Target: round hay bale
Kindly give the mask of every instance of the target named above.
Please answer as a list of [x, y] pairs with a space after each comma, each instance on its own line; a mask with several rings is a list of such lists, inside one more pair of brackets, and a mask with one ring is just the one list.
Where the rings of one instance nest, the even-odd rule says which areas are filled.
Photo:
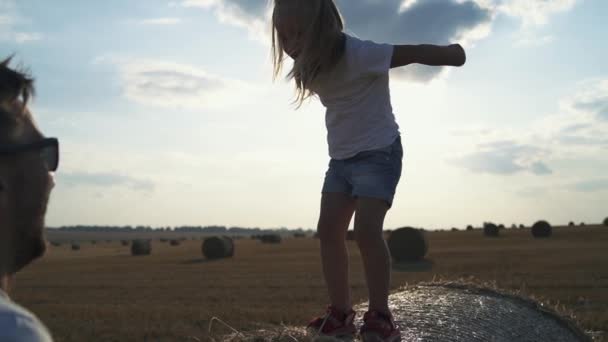
[[126, 240], [122, 240], [121, 242], [122, 246], [128, 246], [130, 245], [130, 241]]
[[428, 244], [424, 230], [408, 227], [403, 227], [393, 231], [388, 239], [388, 246], [392, 257], [395, 261], [400, 262], [404, 261], [411, 262], [423, 260], [428, 250]]
[[80, 244], [74, 243], [72, 243], [71, 246], [71, 250], [74, 251], [79, 251], [81, 248]]
[[263, 234], [265, 235], [261, 235], [260, 240], [263, 243], [273, 244], [277, 244], [281, 243], [282, 239], [280, 235], [278, 234]]
[[234, 256], [235, 247], [232, 239], [228, 237], [224, 236], [213, 236], [205, 239], [202, 244], [202, 252], [204, 256], [208, 259], [216, 259], [232, 257]]
[[499, 226], [489, 222], [485, 222], [484, 225], [483, 232], [484, 230], [484, 235], [488, 237], [498, 237], [499, 235], [499, 230], [500, 232]]
[[538, 221], [532, 226], [531, 231], [533, 237], [538, 238], [547, 238], [551, 236], [552, 234], [552, 227], [547, 221], [541, 220], [542, 221]]
[[[482, 287], [469, 284], [447, 283], [432, 283], [409, 286], [401, 292], [394, 293], [389, 296], [389, 303], [396, 324], [406, 328], [402, 332], [403, 341], [525, 341], [548, 342], [568, 342], [591, 341], [590, 337], [570, 318], [551, 309], [539, 302], [492, 288]], [[367, 308], [367, 302], [354, 306], [355, 311], [360, 312], [355, 321], [355, 325], [363, 324], [362, 317]]]
[[170, 241], [170, 246], [178, 246], [182, 243], [178, 240], [173, 239], [173, 240]]
[[131, 245], [131, 254], [134, 256], [146, 255], [150, 255], [152, 249], [150, 240], [143, 240], [137, 239], [139, 240], [134, 240]]

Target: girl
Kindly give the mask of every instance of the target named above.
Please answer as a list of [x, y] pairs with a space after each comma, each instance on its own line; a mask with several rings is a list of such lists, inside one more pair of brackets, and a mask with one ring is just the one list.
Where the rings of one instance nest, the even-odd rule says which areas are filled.
[[389, 69], [416, 63], [437, 66], [443, 65], [462, 66], [467, 58], [461, 45], [442, 46], [426, 45], [390, 45], [361, 40], [346, 34], [341, 16], [333, 0], [275, 0], [272, 18], [273, 29], [272, 46], [275, 78], [280, 74], [285, 53], [295, 62], [287, 77], [295, 81], [298, 107], [305, 99], [317, 95], [326, 109], [326, 122], [330, 160], [322, 191], [320, 215], [318, 223], [323, 271], [331, 302], [324, 316], [312, 320], [307, 327], [316, 334], [338, 337], [353, 337], [357, 332], [353, 322], [355, 313], [352, 309], [348, 279], [348, 260], [345, 238], [352, 216], [355, 215], [354, 227], [356, 240], [362, 256], [369, 294], [369, 310], [365, 313], [360, 335], [364, 341], [400, 341], [400, 331], [395, 324], [388, 306], [390, 275], [390, 255], [382, 234], [384, 218], [392, 203], [396, 187], [400, 178], [403, 153], [399, 129], [392, 110], [389, 89]]

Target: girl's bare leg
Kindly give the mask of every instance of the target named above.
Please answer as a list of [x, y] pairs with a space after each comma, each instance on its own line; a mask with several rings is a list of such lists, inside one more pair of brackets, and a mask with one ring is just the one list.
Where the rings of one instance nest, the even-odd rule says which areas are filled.
[[357, 199], [355, 221], [354, 227], [356, 240], [360, 250], [364, 265], [365, 273], [369, 294], [369, 309], [378, 311], [386, 314], [390, 313], [388, 305], [388, 299], [390, 283], [390, 272], [391, 264], [390, 253], [382, 234], [384, 219], [389, 208], [387, 202], [382, 200], [370, 198], [361, 197]]
[[345, 240], [347, 231], [355, 209], [356, 200], [349, 195], [344, 193], [322, 193], [320, 216], [317, 230], [320, 240], [323, 271], [328, 290], [331, 303], [335, 308], [345, 312], [352, 307], [348, 276], [349, 272], [348, 261], [348, 253]]

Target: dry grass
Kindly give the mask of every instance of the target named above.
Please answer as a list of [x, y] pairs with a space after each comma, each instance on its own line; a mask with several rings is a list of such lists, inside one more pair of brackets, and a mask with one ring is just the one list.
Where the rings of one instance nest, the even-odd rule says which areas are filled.
[[[81, 244], [82, 251], [71, 251], [68, 244], [51, 248], [47, 256], [20, 274], [14, 295], [16, 300], [38, 314], [59, 341], [206, 341], [233, 332], [230, 328], [214, 323], [212, 333], [208, 334], [209, 321], [216, 316], [240, 332], [267, 329], [274, 332], [281, 331], [281, 326], [301, 326], [313, 316], [322, 312], [327, 302], [325, 286], [321, 274], [317, 239], [286, 239], [280, 245], [267, 245], [251, 239], [237, 240], [235, 258], [216, 261], [205, 261], [200, 254], [201, 241], [184, 241], [181, 246], [173, 247], [154, 241], [152, 256], [131, 257], [129, 248], [116, 243]], [[477, 281], [495, 283], [497, 287], [530, 295], [573, 313], [585, 329], [608, 332], [608, 229], [604, 227], [588, 227], [555, 228], [551, 239], [532, 239], [529, 230], [504, 230], [499, 238], [485, 238], [480, 230], [430, 233], [428, 262], [422, 266], [394, 265], [392, 289], [440, 278], [444, 280], [473, 278]], [[348, 242], [351, 254], [351, 282], [355, 302], [366, 300], [366, 290], [359, 253], [354, 242]]]

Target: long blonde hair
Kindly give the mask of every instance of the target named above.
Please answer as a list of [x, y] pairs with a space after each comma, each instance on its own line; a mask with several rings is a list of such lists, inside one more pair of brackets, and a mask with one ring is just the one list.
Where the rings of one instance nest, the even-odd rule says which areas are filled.
[[297, 25], [303, 28], [299, 41], [300, 50], [294, 61], [293, 69], [287, 75], [287, 79], [294, 79], [296, 86], [296, 101], [298, 107], [308, 98], [315, 94], [310, 85], [320, 73], [331, 70], [343, 55], [344, 47], [344, 38], [342, 32], [344, 28], [343, 20], [339, 11], [333, 0], [274, 0], [274, 7], [272, 17], [272, 37], [273, 75], [275, 80], [281, 72], [285, 56], [284, 46], [278, 36], [277, 25], [280, 16], [289, 15], [294, 17]]

